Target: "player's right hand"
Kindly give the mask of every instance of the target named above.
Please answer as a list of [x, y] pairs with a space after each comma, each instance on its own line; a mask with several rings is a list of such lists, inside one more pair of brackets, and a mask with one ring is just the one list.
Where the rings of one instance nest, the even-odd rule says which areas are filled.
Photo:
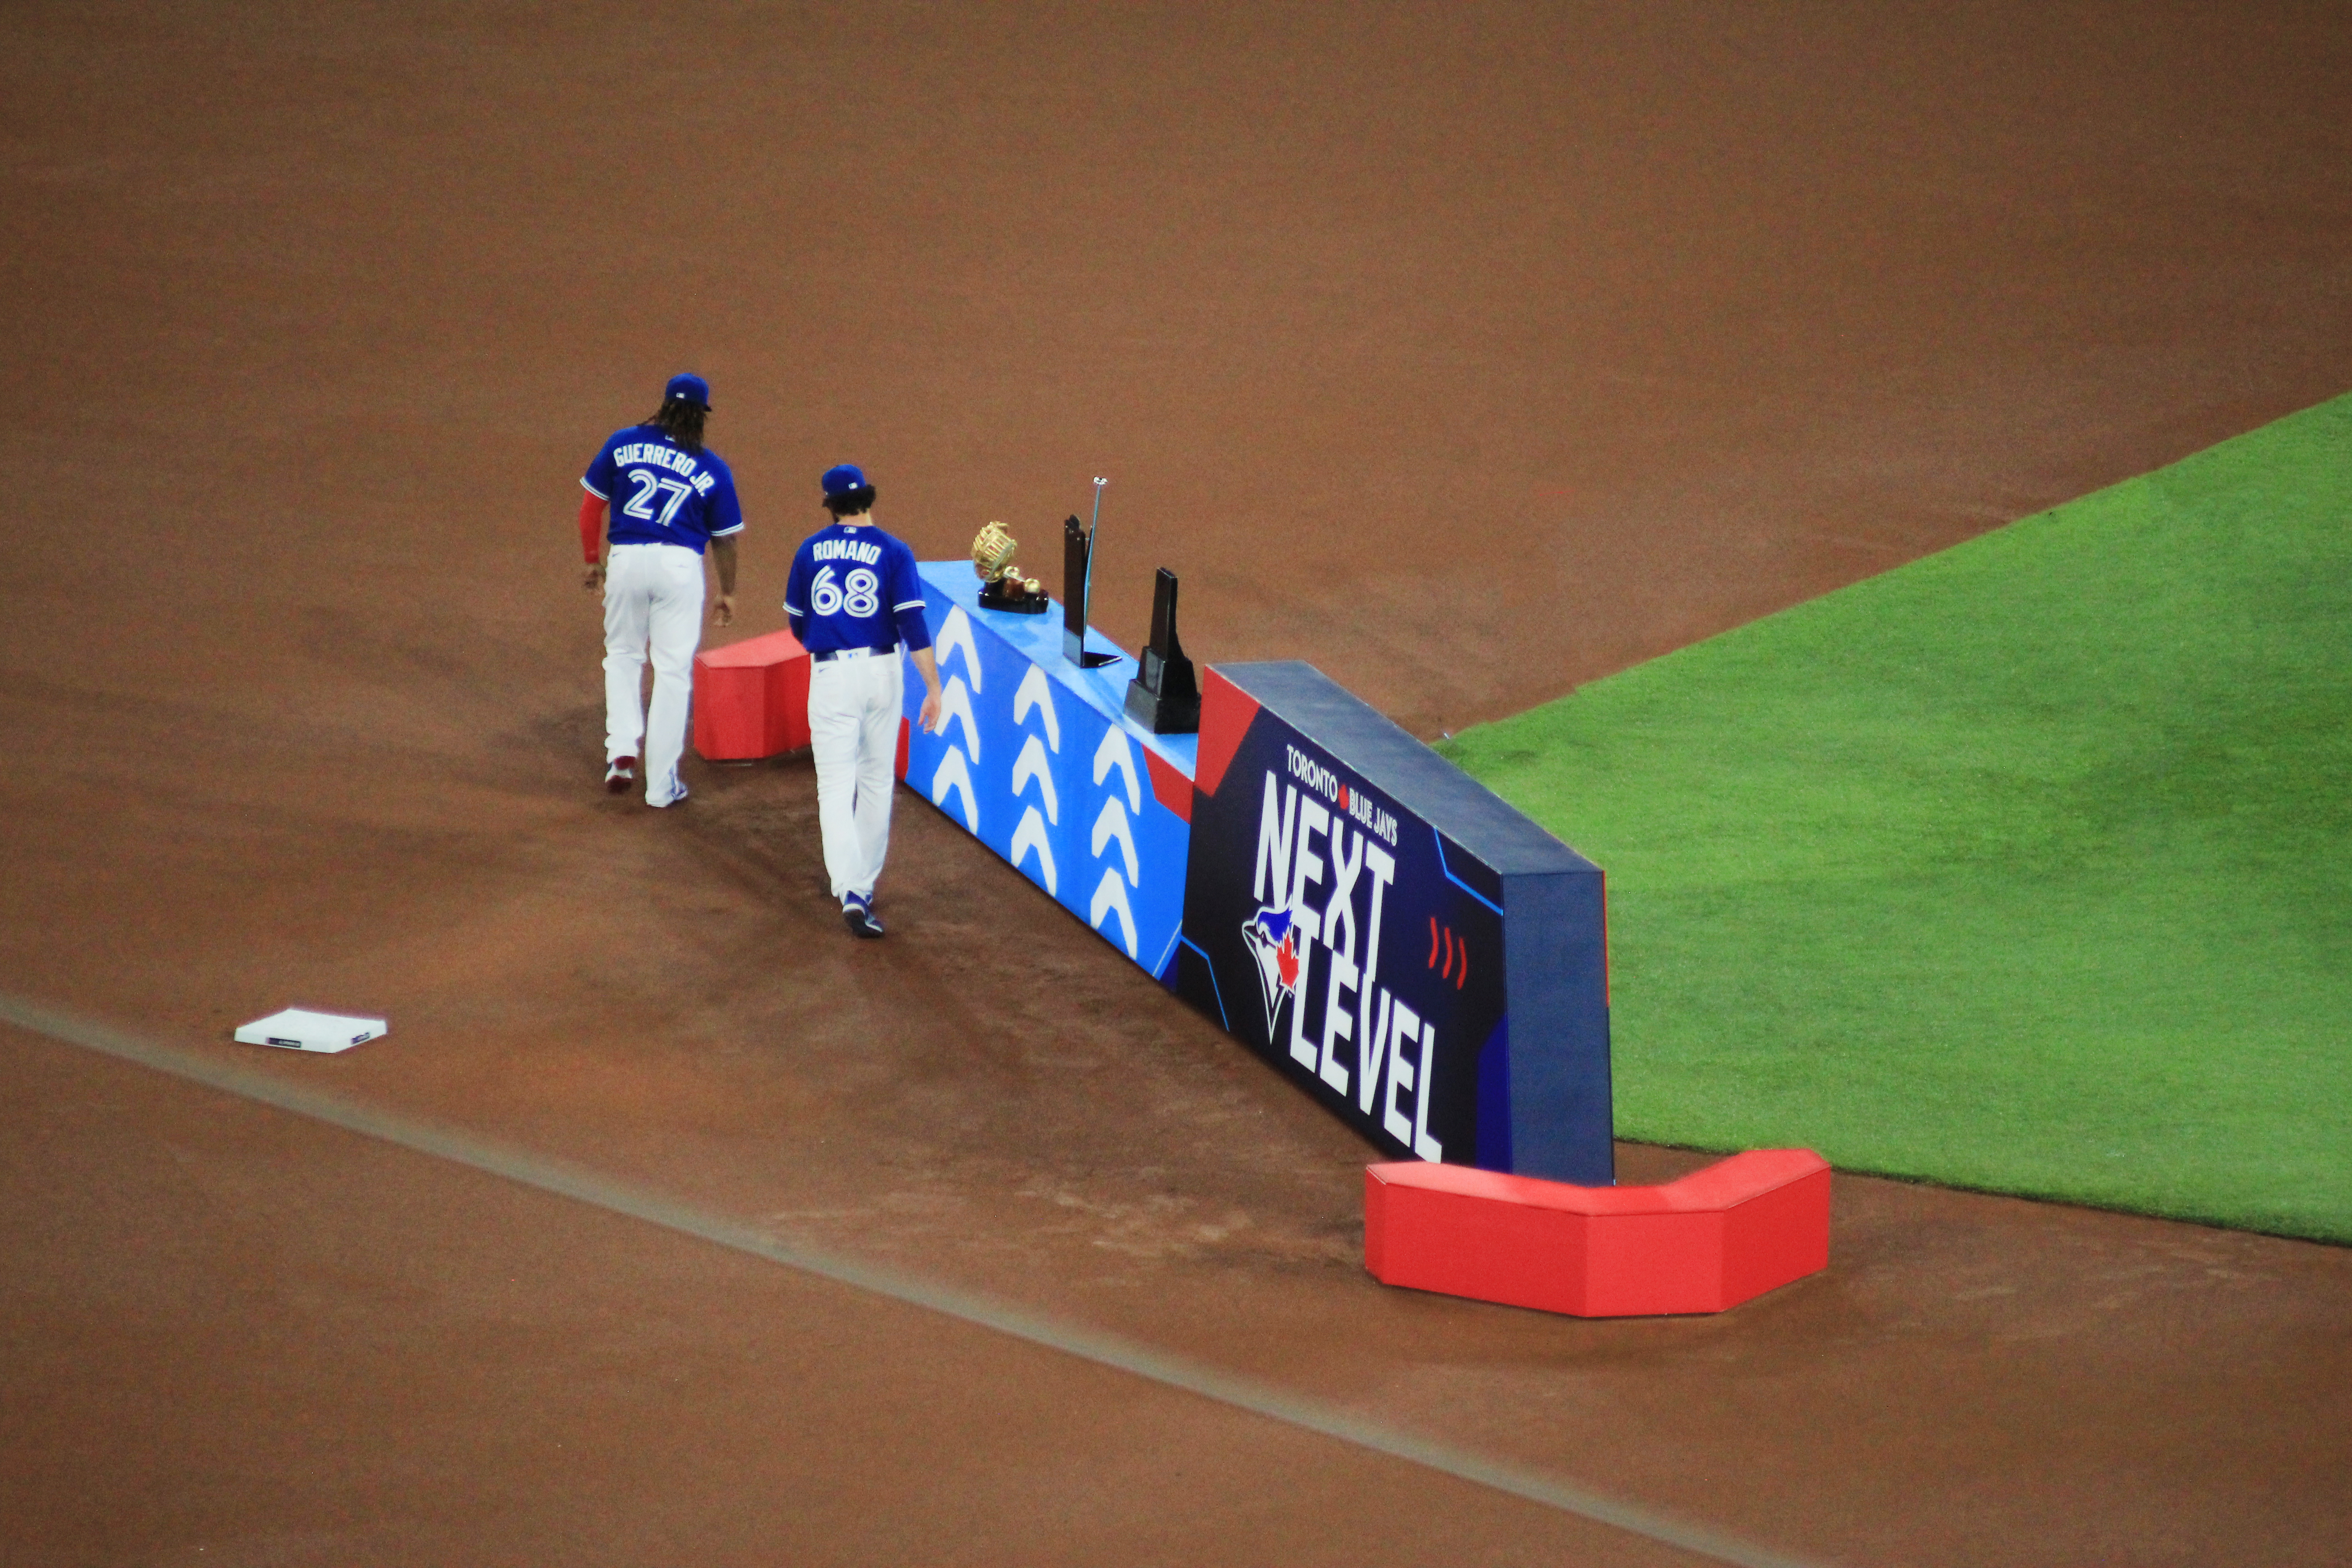
[[583, 589], [593, 592], [603, 585], [604, 574], [604, 566], [601, 563], [588, 565], [585, 569], [583, 579]]
[[919, 723], [926, 733], [938, 733], [941, 726], [940, 711], [941, 697], [938, 689], [932, 689], [926, 697], [919, 714]]

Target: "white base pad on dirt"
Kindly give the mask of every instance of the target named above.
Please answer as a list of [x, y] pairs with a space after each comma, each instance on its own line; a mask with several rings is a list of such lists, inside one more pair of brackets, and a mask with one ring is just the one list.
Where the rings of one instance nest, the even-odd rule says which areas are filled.
[[384, 1019], [332, 1015], [297, 1008], [290, 1008], [236, 1028], [234, 1037], [238, 1042], [334, 1054], [388, 1033]]

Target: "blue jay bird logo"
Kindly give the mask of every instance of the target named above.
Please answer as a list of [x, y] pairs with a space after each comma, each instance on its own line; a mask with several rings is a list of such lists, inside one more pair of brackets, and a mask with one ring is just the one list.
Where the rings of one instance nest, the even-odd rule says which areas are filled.
[[1242, 927], [1243, 935], [1259, 971], [1269, 1038], [1275, 1035], [1281, 1005], [1295, 994], [1300, 970], [1299, 935], [1291, 910], [1261, 907]]

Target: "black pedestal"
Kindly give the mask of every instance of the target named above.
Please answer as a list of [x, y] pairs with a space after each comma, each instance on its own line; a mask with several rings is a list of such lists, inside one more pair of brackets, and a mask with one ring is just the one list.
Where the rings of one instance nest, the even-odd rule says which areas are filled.
[[1082, 668], [1094, 668], [1115, 661], [1117, 655], [1087, 650], [1084, 645], [1087, 622], [1090, 556], [1093, 544], [1092, 533], [1074, 514], [1065, 521], [1065, 653], [1069, 661]]
[[1196, 733], [1200, 727], [1201, 699], [1193, 663], [1182, 652], [1177, 631], [1178, 577], [1163, 566], [1156, 576], [1150, 644], [1139, 654], [1140, 670], [1127, 690], [1125, 710], [1129, 718], [1160, 734]]

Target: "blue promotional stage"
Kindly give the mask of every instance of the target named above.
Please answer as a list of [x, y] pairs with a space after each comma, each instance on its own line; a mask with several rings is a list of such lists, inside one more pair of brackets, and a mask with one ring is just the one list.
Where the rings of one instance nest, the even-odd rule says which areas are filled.
[[919, 683], [908, 681], [907, 783], [1132, 960], [1165, 982], [1172, 965], [1182, 917], [1196, 737], [1154, 735], [1124, 716], [1125, 694], [1139, 663], [1089, 631], [1087, 647], [1115, 656], [1109, 663], [1083, 671], [1065, 658], [1060, 615], [1022, 615], [981, 607], [979, 582], [967, 560], [919, 565], [943, 690], [941, 731], [929, 735], [911, 723], [923, 694]]
[[1293, 662], [1222, 666], [1206, 672], [1199, 735], [1154, 735], [1125, 711], [1139, 662], [1089, 630], [1086, 647], [1108, 661], [1082, 669], [1066, 656], [1062, 616], [985, 609], [970, 562], [920, 565], [943, 690], [941, 729], [929, 735], [911, 723], [923, 692], [909, 683], [905, 782], [1110, 943], [1211, 1017], [1386, 1153], [1596, 1185], [1613, 1180], [1604, 903], [1601, 869], [1311, 667]]

